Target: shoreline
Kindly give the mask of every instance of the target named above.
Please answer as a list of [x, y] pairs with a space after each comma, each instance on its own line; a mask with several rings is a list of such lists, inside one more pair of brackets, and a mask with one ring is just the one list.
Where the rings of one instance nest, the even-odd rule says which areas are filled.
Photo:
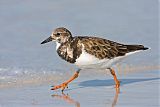
[[159, 75], [158, 76], [159, 72], [158, 70], [154, 70], [152, 71], [140, 72], [136, 72], [132, 74], [127, 74], [123, 76], [119, 74], [119, 80], [121, 81], [120, 92], [117, 92], [114, 87], [114, 81], [111, 75], [102, 75], [102, 73], [95, 75], [84, 76], [84, 74], [79, 78], [74, 81], [70, 84], [69, 83], [69, 88], [64, 91], [65, 95], [61, 93], [61, 90], [51, 91], [50, 89], [52, 84], [49, 83], [45, 84], [35, 85], [30, 85], [1, 89], [0, 94], [0, 106], [3, 107], [8, 107], [12, 106], [16, 107], [23, 106], [28, 106], [32, 107], [37, 106], [60, 107], [68, 107], [72, 106], [79, 107], [86, 107], [90, 106], [95, 107], [102, 107], [106, 106], [113, 107], [121, 107], [123, 106], [132, 107], [133, 105], [137, 107], [144, 107], [149, 106], [153, 107], [154, 106], [158, 106], [159, 90], [159, 88], [157, 84], [159, 84], [160, 80]]

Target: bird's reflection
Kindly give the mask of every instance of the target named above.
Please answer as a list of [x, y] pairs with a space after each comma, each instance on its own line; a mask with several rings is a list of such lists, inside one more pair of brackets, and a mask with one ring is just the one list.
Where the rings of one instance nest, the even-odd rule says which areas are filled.
[[117, 105], [118, 96], [120, 92], [120, 88], [115, 88], [116, 91], [115, 94], [114, 98], [112, 102], [112, 107], [115, 107], [116, 103]]
[[[67, 94], [61, 93], [63, 94], [53, 94], [52, 97], [57, 99], [60, 100], [61, 100], [65, 101], [70, 104], [74, 104], [75, 106], [76, 107], [80, 107], [80, 103], [77, 101], [73, 99]], [[120, 92], [120, 89], [118, 88], [116, 88], [114, 97], [112, 103], [112, 107], [115, 107], [117, 103], [118, 99], [118, 96]]]
[[54, 94], [51, 96], [58, 99], [63, 100], [70, 104], [75, 104], [75, 107], [80, 107], [80, 103], [77, 101], [76, 101], [73, 99], [67, 94], [62, 93], [62, 95]]

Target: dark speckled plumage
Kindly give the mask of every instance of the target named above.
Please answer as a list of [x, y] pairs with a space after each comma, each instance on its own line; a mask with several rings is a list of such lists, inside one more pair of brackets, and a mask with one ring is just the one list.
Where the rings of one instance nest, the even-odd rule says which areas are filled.
[[148, 49], [143, 47], [145, 46], [141, 45], [126, 45], [118, 43], [108, 40], [96, 37], [84, 37], [78, 36], [80, 37], [73, 37], [71, 41], [67, 41], [67, 42], [61, 44], [57, 51], [58, 55], [63, 59], [71, 63], [77, 62], [76, 61], [76, 59], [81, 55], [82, 51], [82, 47], [84, 46], [84, 50], [88, 53], [95, 56], [97, 58], [102, 59], [106, 58], [111, 59], [115, 57], [122, 56], [123, 56], [127, 53], [139, 50], [143, 50]]
[[57, 50], [57, 52], [60, 57], [68, 62], [73, 63], [75, 63], [77, 58], [81, 55], [82, 51], [82, 46], [79, 42], [79, 39], [77, 38], [73, 38], [72, 40], [61, 44]]

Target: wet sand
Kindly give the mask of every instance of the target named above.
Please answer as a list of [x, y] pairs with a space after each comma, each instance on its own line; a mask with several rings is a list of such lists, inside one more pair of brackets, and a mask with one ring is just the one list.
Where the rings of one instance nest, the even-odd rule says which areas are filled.
[[0, 94], [0, 107], [12, 107], [10, 106], [19, 107], [25, 107], [29, 106], [32, 107], [36, 106], [41, 107], [45, 106], [50, 107], [116, 107], [158, 107], [159, 105], [159, 85], [160, 79], [159, 75], [159, 71], [158, 69], [156, 70], [149, 70], [138, 72], [138, 71], [134, 73], [134, 72], [126, 74], [119, 74], [118, 77], [121, 82], [121, 84], [119, 92], [115, 90], [114, 86], [114, 82], [111, 75], [105, 74], [104, 76], [104, 72], [100, 72], [97, 76], [95, 72], [91, 73], [87, 72], [84, 73], [82, 72], [79, 78], [70, 84], [69, 83], [69, 88], [65, 90], [63, 94], [62, 94], [60, 90], [52, 91], [51, 91], [49, 86], [54, 85], [50, 83], [48, 83], [40, 85], [34, 85], [36, 86], [31, 85], [16, 87], [7, 88], [1, 89]]

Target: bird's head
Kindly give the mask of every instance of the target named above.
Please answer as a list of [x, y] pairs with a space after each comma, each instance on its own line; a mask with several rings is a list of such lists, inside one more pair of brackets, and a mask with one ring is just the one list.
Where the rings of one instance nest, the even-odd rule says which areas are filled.
[[55, 41], [61, 44], [62, 43], [64, 43], [72, 39], [72, 35], [70, 31], [67, 29], [63, 27], [59, 27], [61, 28], [56, 28], [52, 33], [50, 37], [46, 39], [42, 42], [40, 43], [43, 44], [51, 41]]

